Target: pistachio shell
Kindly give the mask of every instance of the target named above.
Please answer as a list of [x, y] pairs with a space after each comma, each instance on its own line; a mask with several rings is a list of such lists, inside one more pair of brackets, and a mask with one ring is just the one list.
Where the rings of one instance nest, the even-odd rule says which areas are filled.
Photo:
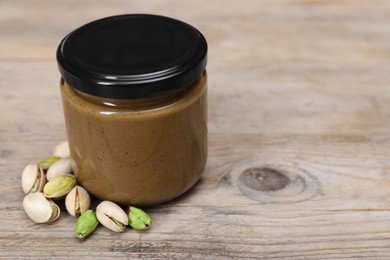
[[128, 217], [124, 211], [116, 204], [112, 202], [108, 201], [103, 201], [97, 206], [96, 211], [96, 216], [99, 221], [102, 225], [115, 232], [121, 232], [125, 231], [126, 227], [128, 224]]
[[40, 192], [36, 192], [34, 193], [30, 193], [26, 195], [23, 201], [23, 206], [26, 213], [33, 222], [40, 223], [44, 223], [53, 221], [57, 219], [60, 215], [60, 210], [58, 206], [52, 201], [48, 199]]
[[94, 212], [92, 210], [88, 210], [81, 214], [81, 215], [78, 219], [75, 230], [75, 233], [78, 238], [84, 238], [88, 236], [95, 230], [99, 223]]
[[24, 169], [22, 175], [22, 186], [23, 190], [25, 193], [34, 192], [38, 192], [42, 191], [46, 181], [43, 170], [36, 165], [38, 164], [28, 164]]
[[129, 219], [129, 225], [133, 228], [137, 230], [143, 230], [147, 229], [151, 226], [152, 222], [152, 220], [150, 216], [141, 209], [135, 207], [131, 207], [130, 205], [129, 210], [129, 215], [128, 213]]
[[69, 158], [64, 158], [57, 161], [53, 164], [51, 166], [47, 171], [46, 176], [47, 180], [50, 181], [56, 177], [56, 176], [61, 175], [71, 174], [72, 172], [72, 160]]
[[69, 145], [67, 140], [61, 142], [56, 145], [53, 151], [53, 155], [56, 156], [63, 158], [67, 158], [70, 157], [70, 152]]
[[76, 184], [76, 180], [73, 176], [62, 175], [58, 176], [57, 176], [46, 184], [44, 187], [43, 191], [46, 198], [49, 198], [58, 199], [62, 198], [69, 193]]
[[46, 170], [50, 168], [50, 166], [60, 159], [61, 159], [60, 157], [56, 156], [52, 156], [45, 158], [45, 159], [38, 163], [38, 166], [44, 170]]
[[90, 205], [90, 197], [88, 193], [83, 187], [79, 186], [76, 185], [68, 194], [66, 197], [65, 201], [65, 205], [68, 212], [73, 216], [78, 216], [85, 212], [85, 211], [89, 209]]

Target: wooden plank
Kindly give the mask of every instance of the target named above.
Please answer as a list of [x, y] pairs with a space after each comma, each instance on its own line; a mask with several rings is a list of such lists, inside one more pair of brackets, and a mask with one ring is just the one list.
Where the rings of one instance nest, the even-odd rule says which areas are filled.
[[[390, 51], [390, 1], [285, 0], [209, 1], [127, 1], [103, 2], [74, 0], [57, 2], [44, 0], [28, 1], [2, 0], [0, 4], [0, 175], [2, 179], [0, 190], [0, 258], [24, 259], [32, 257], [43, 259], [60, 259], [82, 257], [87, 259], [128, 258], [197, 258], [206, 259], [251, 258], [327, 259], [348, 258], [388, 259], [390, 255], [389, 229], [390, 165], [390, 101]], [[84, 23], [97, 18], [126, 12], [157, 13], [182, 19], [198, 27], [207, 37], [209, 44], [209, 129], [210, 137], [208, 165], [200, 182], [184, 196], [168, 203], [148, 209], [154, 220], [153, 228], [146, 232], [128, 231], [119, 235], [101, 227], [85, 242], [75, 238], [73, 232], [75, 219], [64, 212], [57, 222], [46, 225], [33, 224], [24, 214], [21, 203], [24, 195], [20, 186], [20, 174], [25, 164], [37, 161], [50, 154], [52, 147], [65, 136], [58, 85], [59, 78], [55, 58], [56, 45], [66, 33]]]

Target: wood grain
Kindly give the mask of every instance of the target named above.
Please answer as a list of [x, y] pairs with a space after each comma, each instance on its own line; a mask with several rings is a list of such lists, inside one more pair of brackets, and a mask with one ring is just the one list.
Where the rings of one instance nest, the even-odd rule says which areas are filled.
[[[390, 1], [306, 0], [186, 1], [166, 0], [144, 1], [95, 1], [1, 0], [0, 7], [0, 258], [17, 259], [35, 258], [44, 259], [69, 259], [81, 257], [85, 259], [135, 258], [204, 259], [248, 258], [269, 259], [351, 259], [390, 259], [390, 48]], [[58, 85], [59, 79], [55, 58], [56, 45], [71, 30], [91, 20], [120, 13], [156, 13], [178, 18], [194, 25], [204, 33], [209, 43], [209, 155], [207, 168], [200, 182], [185, 195], [169, 203], [148, 209], [154, 220], [153, 228], [146, 232], [128, 231], [119, 235], [101, 227], [87, 240], [78, 240], [73, 233], [75, 219], [64, 212], [57, 222], [46, 225], [33, 224], [22, 210], [23, 193], [20, 184], [21, 171], [27, 163], [38, 161], [49, 154], [56, 143], [66, 137]]]

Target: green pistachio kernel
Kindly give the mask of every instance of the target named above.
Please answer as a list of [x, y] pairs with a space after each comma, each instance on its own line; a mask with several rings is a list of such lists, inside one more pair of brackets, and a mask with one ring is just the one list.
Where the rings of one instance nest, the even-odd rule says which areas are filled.
[[58, 199], [63, 197], [71, 191], [72, 189], [76, 184], [76, 180], [73, 176], [65, 175], [59, 175], [50, 181], [45, 185], [43, 190], [45, 197], [49, 198]]
[[142, 230], [147, 229], [151, 226], [152, 222], [152, 220], [150, 216], [142, 210], [138, 208], [130, 206], [129, 209], [128, 213], [129, 219], [129, 225], [133, 228], [138, 230]]
[[79, 217], [76, 225], [75, 232], [76, 236], [79, 238], [84, 238], [88, 236], [94, 232], [99, 223], [93, 210], [87, 210]]

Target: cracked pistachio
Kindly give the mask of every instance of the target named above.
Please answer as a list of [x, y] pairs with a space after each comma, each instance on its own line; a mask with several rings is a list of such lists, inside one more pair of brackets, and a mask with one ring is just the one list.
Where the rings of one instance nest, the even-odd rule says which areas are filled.
[[128, 210], [129, 225], [133, 228], [137, 230], [143, 230], [147, 229], [151, 226], [152, 222], [152, 220], [150, 216], [142, 210], [138, 208], [130, 206]]
[[34, 192], [38, 192], [42, 191], [44, 186], [46, 182], [46, 179], [43, 170], [36, 164], [28, 164], [24, 169], [22, 175], [22, 188], [25, 193]]
[[67, 140], [61, 142], [56, 145], [53, 151], [53, 155], [56, 156], [63, 158], [67, 158], [70, 157], [70, 152], [69, 145]]
[[88, 210], [81, 214], [81, 215], [78, 219], [75, 230], [75, 233], [78, 238], [84, 238], [90, 235], [95, 230], [99, 223], [94, 212], [92, 210]]
[[64, 175], [61, 175], [57, 176], [46, 184], [44, 187], [43, 192], [46, 198], [49, 198], [58, 199], [62, 198], [69, 193], [76, 184], [76, 179], [72, 176]]
[[45, 158], [45, 159], [38, 163], [38, 166], [44, 170], [48, 170], [50, 167], [51, 166], [57, 161], [61, 159], [60, 157], [56, 156], [52, 156]]
[[89, 209], [90, 205], [90, 196], [86, 190], [82, 187], [77, 185], [67, 194], [65, 201], [65, 205], [68, 212], [73, 216], [78, 216], [85, 212], [85, 211]]
[[48, 199], [40, 192], [36, 192], [34, 193], [28, 193], [25, 197], [23, 201], [23, 206], [26, 213], [33, 222], [40, 223], [44, 223], [51, 222], [57, 219], [60, 215], [60, 210], [58, 206], [52, 201]]
[[68, 175], [72, 173], [72, 162], [71, 158], [63, 158], [61, 159], [60, 159], [51, 165], [48, 169], [46, 173], [46, 177], [48, 181], [50, 181], [59, 175]]
[[117, 232], [121, 232], [125, 231], [126, 227], [128, 224], [128, 217], [126, 213], [116, 204], [112, 202], [108, 201], [103, 201], [97, 206], [96, 210], [96, 214], [97, 218], [102, 225], [113, 231]]

